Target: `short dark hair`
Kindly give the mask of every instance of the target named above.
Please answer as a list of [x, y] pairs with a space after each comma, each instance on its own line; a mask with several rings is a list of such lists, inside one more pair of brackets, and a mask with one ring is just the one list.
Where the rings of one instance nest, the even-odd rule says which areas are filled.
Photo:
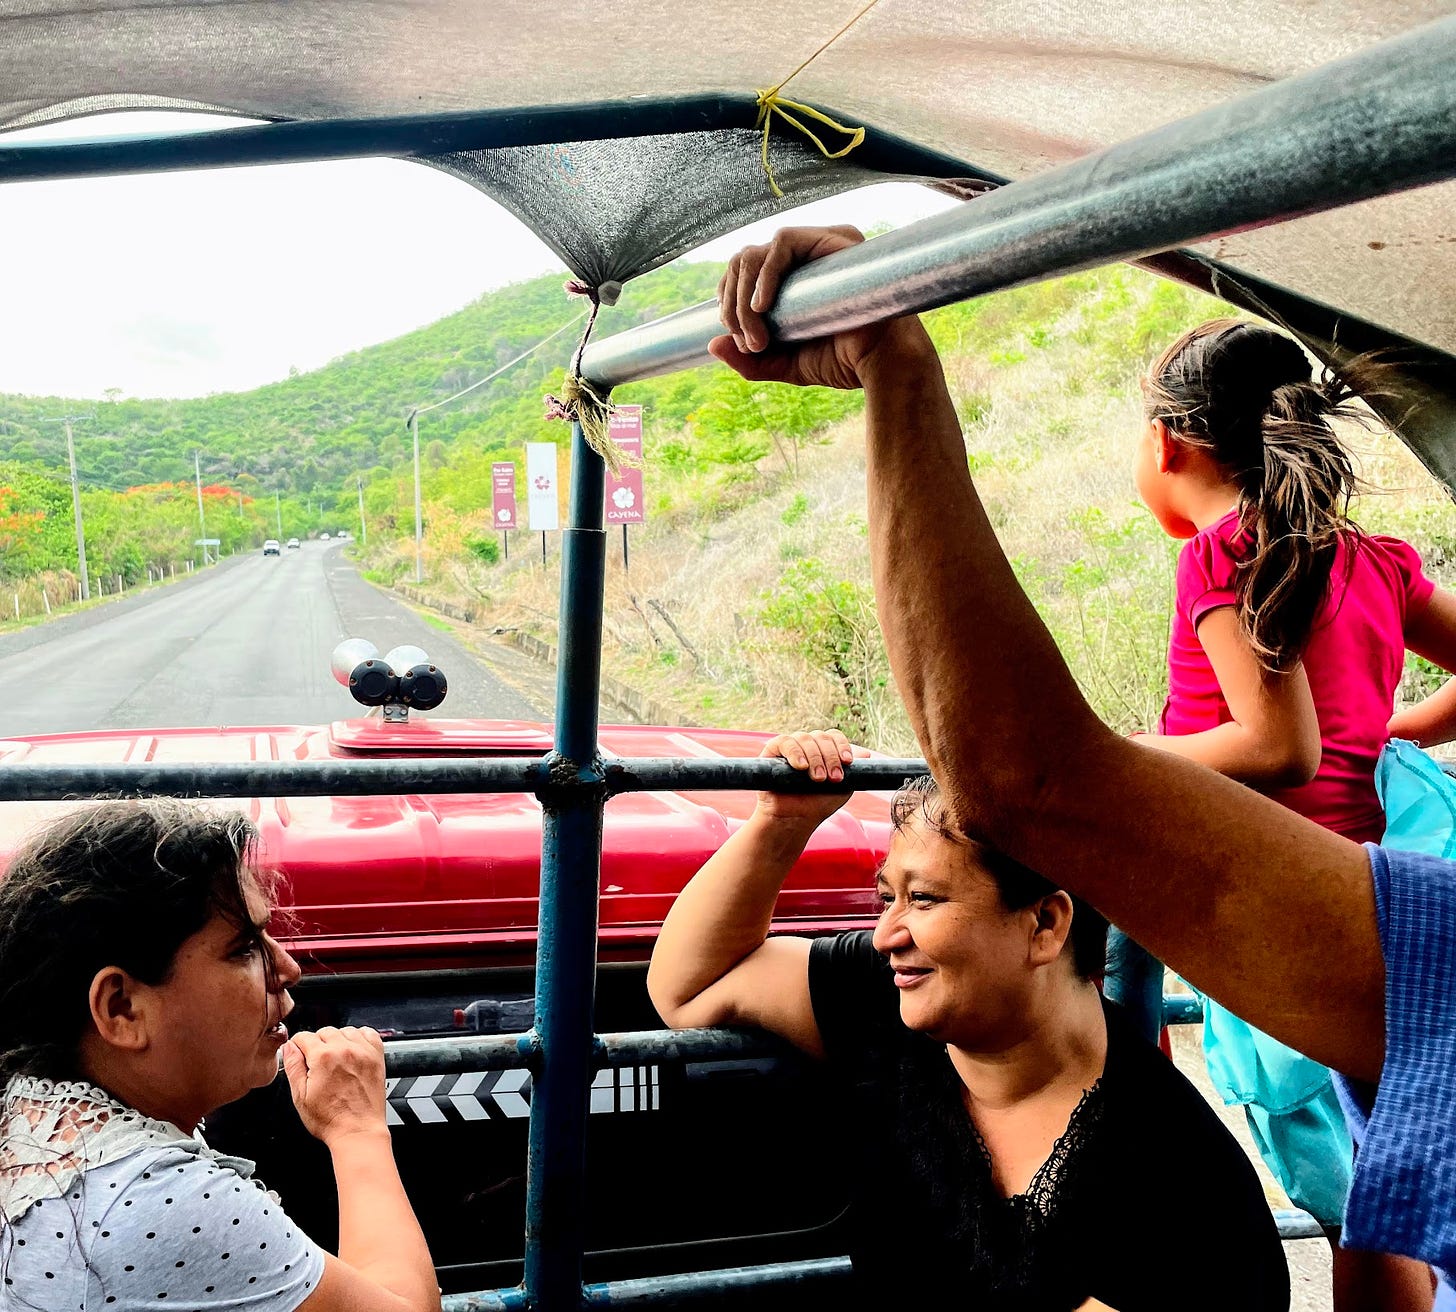
[[[938, 782], [928, 774], [906, 782], [896, 793], [891, 803], [891, 820], [895, 832], [902, 832], [912, 820], [919, 819], [941, 837], [970, 851], [992, 879], [1007, 910], [1019, 910], [1063, 888], [1011, 857], [949, 826]], [[1073, 907], [1070, 937], [1074, 970], [1083, 979], [1095, 979], [1104, 973], [1108, 921], [1086, 902], [1069, 892]]]
[[181, 944], [217, 914], [246, 934], [254, 929], [246, 898], [250, 884], [272, 898], [274, 880], [254, 865], [258, 831], [238, 812], [218, 813], [172, 799], [102, 802], [70, 813], [38, 833], [15, 854], [0, 887], [0, 1087], [16, 1074], [58, 1079], [78, 1078], [78, 1045], [89, 1024], [89, 985], [99, 970], [115, 965], [147, 985], [166, 982]]

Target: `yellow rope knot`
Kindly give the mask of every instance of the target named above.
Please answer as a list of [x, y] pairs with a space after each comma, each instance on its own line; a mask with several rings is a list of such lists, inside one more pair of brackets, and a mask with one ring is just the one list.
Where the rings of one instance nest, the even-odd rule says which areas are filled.
[[[775, 178], [769, 161], [769, 136], [774, 116], [778, 115], [791, 127], [808, 137], [827, 160], [840, 159], [865, 141], [865, 128], [843, 125], [811, 106], [781, 97], [782, 89], [836, 42], [878, 4], [879, 0], [868, 1], [838, 30], [775, 86], [757, 91], [757, 116], [755, 127], [762, 130], [761, 156], [763, 167], [774, 196], [781, 199], [784, 195]], [[850, 138], [840, 151], [831, 152], [812, 128], [794, 115], [804, 115]]]
[[[784, 193], [776, 181], [769, 158], [769, 138], [773, 118], [775, 114], [810, 140], [827, 160], [842, 158], [865, 141], [865, 127], [853, 127], [842, 124], [809, 105], [784, 98], [780, 94], [782, 83], [775, 87], [759, 90], [757, 94], [758, 111], [755, 127], [762, 130], [761, 159], [774, 197], [782, 198]], [[841, 149], [831, 152], [815, 130], [794, 115], [802, 114], [850, 138]]]

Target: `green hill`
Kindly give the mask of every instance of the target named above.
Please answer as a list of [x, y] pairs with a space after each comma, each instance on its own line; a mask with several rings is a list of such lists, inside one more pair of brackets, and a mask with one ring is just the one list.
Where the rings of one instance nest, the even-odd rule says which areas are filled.
[[[565, 295], [560, 277], [548, 275], [485, 295], [459, 312], [405, 336], [341, 357], [323, 368], [246, 392], [183, 400], [116, 399], [93, 404], [60, 397], [0, 395], [0, 581], [13, 583], [67, 573], [32, 590], [39, 610], [42, 586], [50, 597], [73, 593], [76, 562], [61, 415], [89, 415], [74, 426], [91, 571], [133, 584], [153, 569], [181, 568], [199, 535], [193, 459], [199, 456], [207, 536], [220, 538], [224, 552], [259, 544], [266, 535], [299, 536], [355, 524], [358, 486], [364, 485], [370, 520], [386, 535], [412, 513], [412, 459], [405, 421], [411, 409], [445, 399], [500, 368], [581, 314], [585, 302]], [[429, 492], [461, 512], [487, 501], [490, 461], [520, 458], [525, 440], [562, 441], [563, 425], [543, 422], [542, 395], [559, 381], [580, 329], [573, 324], [561, 337], [490, 383], [423, 418], [420, 427]], [[602, 310], [596, 332], [607, 335], [710, 297], [722, 269], [700, 263], [661, 269], [631, 284], [620, 305]], [[682, 418], [705, 399], [699, 376], [659, 386], [666, 412]]]
[[[65, 440], [59, 424], [42, 422], [65, 414], [95, 413], [78, 428], [77, 456], [82, 486], [115, 489], [188, 479], [198, 450], [205, 481], [252, 480], [251, 491], [327, 499], [352, 486], [355, 475], [403, 459], [406, 417], [412, 408], [440, 400], [492, 372], [579, 314], [585, 303], [564, 294], [560, 276], [548, 275], [482, 296], [461, 311], [405, 336], [343, 356], [321, 369], [249, 391], [188, 400], [124, 400], [96, 403], [59, 398], [0, 394], [0, 463], [56, 472], [65, 467]], [[574, 329], [482, 390], [428, 417], [428, 439], [449, 446], [462, 439], [491, 442], [521, 421], [538, 421], [543, 381], [566, 361], [575, 340]], [[604, 335], [710, 297], [721, 269], [713, 264], [688, 264], [657, 271], [629, 285], [620, 305], [602, 311], [597, 332]]]

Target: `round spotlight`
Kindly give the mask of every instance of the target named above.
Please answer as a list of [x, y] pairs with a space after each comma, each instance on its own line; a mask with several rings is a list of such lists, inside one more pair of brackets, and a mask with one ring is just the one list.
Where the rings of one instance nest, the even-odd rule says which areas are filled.
[[398, 700], [400, 679], [384, 661], [376, 657], [362, 661], [349, 675], [348, 684], [351, 694], [355, 700], [366, 706], [381, 706]]
[[399, 699], [414, 710], [430, 710], [440, 705], [445, 698], [448, 688], [445, 673], [433, 664], [421, 663], [411, 667], [398, 679]]

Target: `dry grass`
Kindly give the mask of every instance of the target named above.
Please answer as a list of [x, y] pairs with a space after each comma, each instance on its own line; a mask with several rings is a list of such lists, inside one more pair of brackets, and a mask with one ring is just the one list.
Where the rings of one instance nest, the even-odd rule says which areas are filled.
[[[993, 522], [1094, 705], [1119, 728], [1143, 727], [1161, 702], [1173, 548], [1136, 502], [1130, 463], [1142, 420], [1132, 341], [1160, 340], [1218, 310], [1212, 301], [1125, 270], [1054, 306], [1038, 323], [1006, 313], [957, 334], [972, 345], [946, 354], [947, 375], [966, 428], [968, 456]], [[844, 716], [844, 687], [823, 663], [806, 660], [794, 635], [764, 623], [765, 600], [797, 562], [816, 561], [837, 581], [869, 589], [862, 420], [855, 416], [826, 431], [824, 444], [804, 449], [797, 481], [772, 457], [729, 485], [710, 471], [672, 476], [647, 469], [652, 522], [631, 530], [631, 569], [623, 574], [618, 530], [609, 530], [603, 668], [675, 710], [684, 721], [768, 729], [826, 725]], [[1407, 536], [1424, 552], [1438, 578], [1456, 570], [1456, 541], [1447, 497], [1409, 452], [1393, 438], [1358, 434], [1352, 436], [1367, 480], [1379, 490], [1357, 508], [1366, 527]], [[510, 564], [485, 566], [436, 553], [426, 562], [432, 584], [487, 601], [493, 623], [555, 637], [561, 538], [552, 534], [544, 569], [537, 538], [517, 533]], [[862, 709], [862, 735], [871, 745], [897, 753], [914, 753], [914, 740], [888, 676]], [[867, 668], [883, 657], [864, 653]]]

